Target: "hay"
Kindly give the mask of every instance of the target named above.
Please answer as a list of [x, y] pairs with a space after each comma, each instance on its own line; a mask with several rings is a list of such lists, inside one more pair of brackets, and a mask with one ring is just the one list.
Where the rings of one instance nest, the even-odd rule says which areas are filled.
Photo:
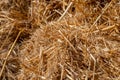
[[[0, 79], [2, 80], [6, 79], [7, 80], [39, 80], [37, 79], [44, 80], [120, 80], [120, 4], [119, 0], [87, 0], [89, 1], [83, 0], [1, 0], [0, 3], [0, 71]], [[21, 32], [21, 34], [18, 33]]]

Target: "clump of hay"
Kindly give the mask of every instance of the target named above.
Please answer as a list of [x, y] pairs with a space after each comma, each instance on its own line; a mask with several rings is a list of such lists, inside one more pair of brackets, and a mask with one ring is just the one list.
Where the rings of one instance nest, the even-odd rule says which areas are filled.
[[[84, 27], [80, 25], [76, 26], [74, 23], [68, 24], [68, 23], [72, 22], [70, 21], [71, 17], [67, 20], [62, 20], [62, 22], [52, 22], [48, 24], [45, 26], [41, 26], [41, 28], [35, 31], [30, 40], [26, 41], [22, 47], [21, 46], [22, 49], [20, 53], [20, 58], [23, 72], [19, 75], [21, 75], [23, 79], [29, 79], [27, 78], [35, 79], [39, 78], [47, 80], [66, 80], [87, 79], [115, 79], [119, 78], [120, 71], [119, 70], [120, 64], [119, 66], [120, 60], [120, 53], [119, 55], [120, 49], [120, 45], [119, 41], [115, 41], [119, 38], [116, 37], [116, 40], [113, 40], [113, 37], [108, 37], [105, 32], [109, 32], [109, 30], [99, 32], [90, 33], [88, 30], [90, 29], [86, 26], [84, 26], [85, 28]], [[73, 18], [72, 16], [72, 20], [76, 20]], [[111, 27], [109, 26], [105, 26], [105, 28], [107, 27]]]
[[60, 0], [62, 1], [54, 0], [55, 1], [49, 0], [40, 0], [42, 1], [36, 0], [1, 0], [0, 3], [0, 61], [0, 79], [14, 80], [24, 79], [28, 80], [30, 79], [34, 80], [38, 79], [45, 80], [78, 80], [76, 79], [85, 80], [102, 80], [100, 79], [109, 80], [119, 80], [120, 78], [120, 20], [120, 8], [119, 4], [120, 4], [119, 0], [87, 0], [89, 1], [83, 0]]

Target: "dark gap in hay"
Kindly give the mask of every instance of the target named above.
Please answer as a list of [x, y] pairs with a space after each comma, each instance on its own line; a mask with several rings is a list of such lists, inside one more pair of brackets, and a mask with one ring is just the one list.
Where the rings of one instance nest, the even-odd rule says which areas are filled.
[[20, 62], [18, 58], [10, 58], [12, 59], [8, 59], [5, 69], [3, 73], [3, 74], [0, 79], [2, 80], [5, 79], [10, 80], [17, 79], [17, 78], [13, 76], [16, 76], [20, 71]]
[[17, 42], [20, 43], [25, 40], [29, 39], [30, 36], [33, 30], [34, 32], [34, 29], [32, 29], [31, 25], [32, 27], [31, 23], [17, 23], [19, 24], [15, 24], [15, 25], [12, 31], [13, 31], [10, 36], [11, 37], [11, 41], [14, 41], [19, 32], [19, 31], [23, 30], [23, 31], [20, 36]]
[[87, 4], [95, 6], [96, 5], [100, 5], [102, 7], [106, 7], [104, 6], [112, 0], [88, 0], [87, 3]]
[[7, 66], [10, 71], [14, 74], [17, 74], [20, 70], [20, 62], [18, 58], [11, 58], [13, 59], [9, 59], [7, 63]]
[[46, 16], [52, 15], [50, 17], [49, 16], [47, 20], [50, 21], [55, 20], [60, 17], [60, 14], [56, 13], [55, 10], [60, 11], [61, 13], [62, 9], [62, 5], [61, 1], [52, 1], [54, 2], [50, 3], [47, 5], [48, 9], [48, 14], [47, 12]]
[[[27, 17], [28, 13], [28, 11], [31, 4], [31, 0], [24, 0], [26, 1], [18, 0], [10, 0], [6, 1], [0, 1], [4, 3], [2, 4], [9, 9], [5, 9], [3, 6], [3, 8], [1, 7], [2, 10], [7, 11], [8, 11], [8, 15], [4, 15], [7, 16], [10, 18], [15, 19], [15, 23], [23, 20], [23, 21], [28, 19], [28, 15]], [[6, 36], [7, 37], [5, 34], [6, 34], [10, 36], [7, 38], [11, 40], [6, 40], [9, 41], [8, 44], [10, 42], [11, 44], [11, 41], [14, 41], [19, 31], [23, 29], [21, 28], [25, 28], [26, 30], [27, 31], [22, 33], [24, 34], [22, 34], [20, 40], [19, 41], [25, 38], [29, 37], [29, 36], [31, 32], [29, 30], [31, 29], [27, 30], [29, 28], [26, 28], [32, 26], [30, 24], [26, 24], [23, 23], [19, 24], [15, 24], [13, 30], [12, 28], [12, 32], [9, 34], [8, 34], [9, 30], [5, 30], [5, 31], [6, 32], [2, 33], [2, 35], [1, 39], [2, 37], [1, 41], [5, 40]], [[8, 21], [9, 23], [9, 20], [5, 23], [4, 23], [5, 25]], [[2, 21], [0, 23], [3, 24]], [[14, 26], [10, 26], [10, 28], [12, 27]], [[5, 2], [6, 5], [4, 5]]]

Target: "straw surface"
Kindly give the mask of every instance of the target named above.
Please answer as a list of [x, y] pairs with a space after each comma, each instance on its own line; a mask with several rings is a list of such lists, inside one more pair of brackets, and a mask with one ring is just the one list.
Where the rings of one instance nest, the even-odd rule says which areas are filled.
[[1, 0], [0, 3], [0, 80], [120, 80], [120, 0]]

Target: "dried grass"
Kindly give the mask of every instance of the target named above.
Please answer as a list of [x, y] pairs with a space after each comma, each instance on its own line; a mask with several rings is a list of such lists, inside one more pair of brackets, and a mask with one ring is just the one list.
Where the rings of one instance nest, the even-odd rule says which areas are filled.
[[118, 0], [61, 0], [1, 0], [0, 3], [0, 80], [120, 80], [120, 1]]

